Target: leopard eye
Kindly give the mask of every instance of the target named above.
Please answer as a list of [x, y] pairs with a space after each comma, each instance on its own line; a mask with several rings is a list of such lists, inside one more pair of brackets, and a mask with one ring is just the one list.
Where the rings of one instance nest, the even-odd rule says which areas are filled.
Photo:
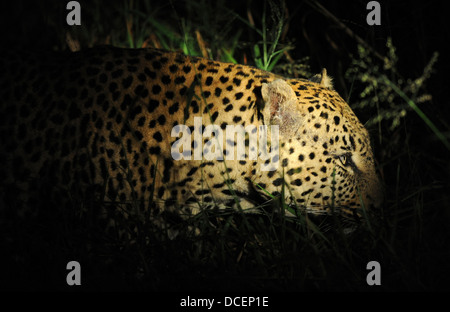
[[338, 157], [342, 165], [345, 167], [350, 165], [350, 155], [346, 154], [345, 154], [338, 156]]

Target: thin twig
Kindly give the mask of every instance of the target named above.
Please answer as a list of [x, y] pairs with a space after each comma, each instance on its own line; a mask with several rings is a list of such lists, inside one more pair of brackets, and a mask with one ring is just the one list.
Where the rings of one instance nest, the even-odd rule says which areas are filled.
[[332, 20], [335, 23], [347, 33], [350, 37], [354, 39], [361, 45], [365, 48], [371, 51], [376, 57], [382, 61], [384, 61], [385, 58], [380, 54], [376, 51], [360, 37], [356, 34], [349, 28], [343, 23], [334, 15], [319, 3], [316, 1], [307, 1], [306, 3], [323, 15], [328, 18]]

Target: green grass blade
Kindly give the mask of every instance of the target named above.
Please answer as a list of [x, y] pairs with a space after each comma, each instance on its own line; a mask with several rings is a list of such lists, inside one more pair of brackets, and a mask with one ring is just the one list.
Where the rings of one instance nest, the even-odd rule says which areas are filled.
[[444, 145], [450, 151], [450, 144], [445, 136], [434, 124], [416, 104], [413, 100], [412, 100], [401, 90], [385, 76], [381, 76], [380, 82], [384, 83], [393, 89], [419, 116], [434, 133], [437, 137]]

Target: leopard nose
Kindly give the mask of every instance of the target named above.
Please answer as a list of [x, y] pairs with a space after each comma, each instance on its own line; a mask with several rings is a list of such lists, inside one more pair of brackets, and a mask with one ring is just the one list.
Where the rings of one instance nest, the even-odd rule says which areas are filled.
[[367, 194], [365, 202], [366, 206], [370, 209], [379, 209], [382, 205], [384, 201], [384, 188], [379, 184], [375, 185], [377, 186], [372, 187], [372, 188], [368, 194]]

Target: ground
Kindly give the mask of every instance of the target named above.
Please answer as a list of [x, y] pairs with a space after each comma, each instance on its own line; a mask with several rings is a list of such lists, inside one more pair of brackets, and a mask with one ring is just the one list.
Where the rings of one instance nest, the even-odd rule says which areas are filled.
[[[113, 236], [97, 236], [96, 224], [74, 222], [70, 217], [61, 223], [61, 211], [53, 210], [36, 222], [1, 219], [2, 249], [15, 262], [2, 264], [6, 289], [67, 289], [65, 264], [74, 258], [82, 264], [84, 282], [82, 289], [210, 290], [214, 289], [235, 290], [239, 287], [256, 290], [373, 290], [366, 284], [367, 262], [379, 260], [382, 270], [382, 284], [378, 290], [448, 290], [450, 237], [448, 229], [450, 199], [448, 195], [449, 152], [445, 145], [417, 112], [409, 108], [408, 103], [389, 88], [373, 88], [383, 86], [381, 77], [391, 79], [412, 100], [417, 83], [408, 88], [403, 84], [420, 77], [436, 50], [440, 56], [417, 95], [430, 94], [432, 101], [416, 103], [448, 141], [449, 107], [446, 103], [446, 65], [448, 34], [444, 31], [448, 22], [438, 2], [381, 3], [381, 26], [367, 26], [366, 21], [366, 3], [342, 4], [321, 2], [325, 12], [314, 2], [288, 4], [289, 26], [281, 38], [285, 44], [291, 39], [296, 47], [288, 55], [297, 60], [308, 55], [313, 74], [325, 67], [334, 80], [335, 88], [352, 107], [371, 135], [377, 167], [386, 186], [386, 200], [380, 218], [372, 219], [370, 224], [357, 229], [349, 236], [342, 235], [337, 219], [318, 220], [313, 227], [309, 219], [299, 224], [278, 217], [277, 213], [266, 216], [244, 216], [226, 212], [201, 215], [190, 221], [193, 229], [202, 226], [202, 235], [181, 231], [175, 240], [160, 240], [161, 234], [150, 232], [145, 235], [133, 237], [133, 244], [123, 244]], [[60, 16], [66, 8], [17, 5], [1, 11], [0, 29], [3, 46], [45, 49], [61, 48], [69, 38], [87, 47], [98, 38], [121, 39], [126, 44], [130, 41], [139, 46], [139, 30], [133, 22], [139, 21], [139, 14], [100, 5], [97, 11], [88, 11], [89, 4], [79, 1], [87, 11], [78, 30], [64, 26], [65, 16]], [[170, 42], [160, 31], [163, 25], [181, 25], [179, 12], [185, 12], [186, 27], [195, 26], [187, 31], [197, 46], [227, 54], [213, 44], [224, 42], [226, 33], [240, 42], [238, 52], [233, 55], [239, 63], [253, 63], [255, 43], [263, 41], [246, 23], [236, 26], [232, 15], [206, 14], [208, 6], [197, 7], [194, 2], [177, 3], [172, 9], [162, 2], [149, 13], [153, 34], [147, 42]], [[256, 26], [261, 24], [263, 6], [251, 7], [226, 3], [247, 21], [250, 12]], [[386, 45], [391, 35], [397, 58], [393, 70], [383, 62], [383, 58], [392, 59]], [[392, 108], [386, 104], [392, 104], [400, 116], [403, 108], [407, 113], [395, 124], [387, 117]], [[359, 57], [357, 45], [359, 38], [367, 44], [361, 50], [370, 54], [363, 63]], [[382, 102], [366, 101], [367, 105], [358, 106], [366, 93], [370, 99], [386, 97]], [[387, 112], [381, 122], [367, 123], [381, 111]], [[360, 70], [349, 76], [344, 73], [355, 63]], [[143, 237], [152, 237], [151, 249]], [[101, 22], [107, 21], [103, 29], [113, 35], [102, 33]], [[144, 5], [135, 4], [132, 9], [143, 10]], [[279, 64], [290, 63], [284, 55]], [[233, 47], [234, 40], [229, 40], [226, 46]], [[271, 23], [273, 17], [269, 15], [266, 21]], [[203, 18], [195, 25], [195, 17]], [[38, 18], [43, 11], [47, 18]], [[215, 29], [213, 21], [220, 21]]]

